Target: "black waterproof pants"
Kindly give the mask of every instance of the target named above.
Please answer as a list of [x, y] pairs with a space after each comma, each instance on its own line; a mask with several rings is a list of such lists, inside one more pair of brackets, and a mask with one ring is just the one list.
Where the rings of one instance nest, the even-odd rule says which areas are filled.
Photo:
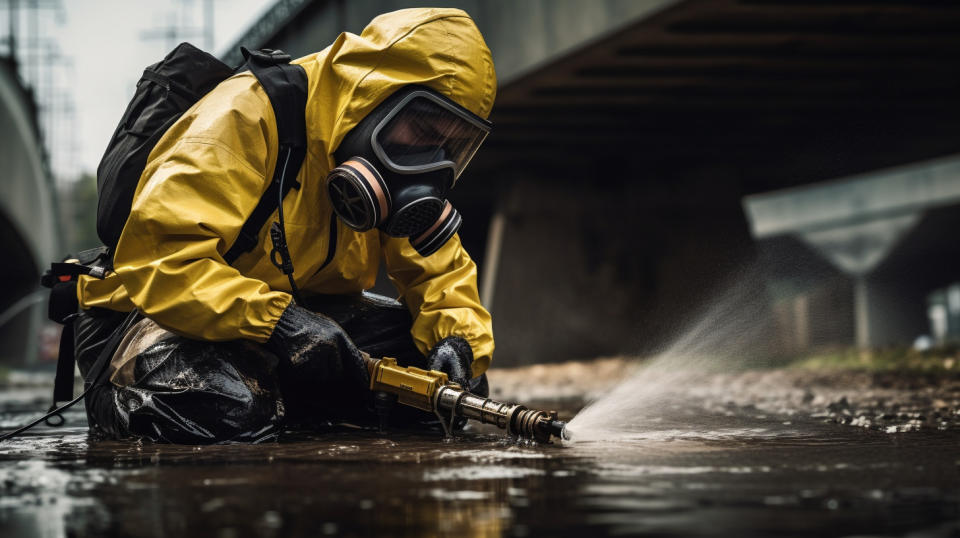
[[[159, 442], [198, 444], [221, 442], [254, 442], [274, 439], [283, 428], [323, 428], [340, 422], [372, 427], [378, 423], [371, 393], [344, 393], [336, 379], [325, 383], [309, 374], [311, 369], [300, 367], [295, 374], [263, 346], [249, 341], [205, 342], [171, 334], [143, 349], [134, 359], [132, 381], [119, 386], [108, 381], [90, 391], [85, 401], [91, 429], [111, 438], [140, 437]], [[375, 357], [394, 356], [401, 365], [426, 367], [426, 360], [413, 343], [410, 333], [412, 319], [407, 309], [397, 301], [369, 293], [353, 296], [322, 296], [304, 305], [337, 321], [360, 349]], [[115, 327], [122, 322], [126, 314], [97, 309], [83, 311], [75, 322], [75, 344], [77, 361], [84, 378]], [[430, 423], [432, 415], [396, 404], [389, 414], [391, 427]], [[479, 394], [488, 392], [484, 375], [472, 389]]]

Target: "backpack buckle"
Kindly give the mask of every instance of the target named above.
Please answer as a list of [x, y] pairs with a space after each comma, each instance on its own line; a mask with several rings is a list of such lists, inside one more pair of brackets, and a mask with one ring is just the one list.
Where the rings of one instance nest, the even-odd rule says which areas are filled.
[[69, 258], [61, 262], [52, 262], [50, 267], [41, 277], [41, 285], [53, 289], [56, 285], [77, 280], [79, 276], [84, 275], [99, 279], [105, 278], [108, 274], [109, 270], [103, 266], [91, 264], [84, 264], [75, 258]]

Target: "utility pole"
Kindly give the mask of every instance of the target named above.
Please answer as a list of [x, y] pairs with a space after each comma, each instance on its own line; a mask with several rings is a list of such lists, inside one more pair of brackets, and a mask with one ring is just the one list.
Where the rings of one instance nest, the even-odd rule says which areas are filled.
[[172, 50], [177, 43], [184, 35], [179, 24], [177, 24], [174, 17], [168, 16], [168, 21], [166, 26], [159, 27], [149, 30], [141, 32], [141, 38], [145, 40], [164, 39], [164, 47], [166, 51]]
[[25, 44], [26, 52], [26, 58], [24, 62], [24, 69], [27, 74], [27, 78], [31, 81], [31, 85], [36, 93], [41, 84], [40, 82], [39, 65], [40, 44], [39, 31], [39, 10], [40, 8], [38, 0], [29, 0], [28, 24], [29, 24], [28, 39]]
[[211, 52], [213, 51], [215, 45], [214, 40], [214, 34], [215, 30], [214, 23], [214, 18], [215, 14], [214, 9], [214, 0], [204, 0], [204, 15], [203, 19], [204, 27], [204, 46], [206, 51]]
[[[41, 50], [44, 46], [41, 29], [40, 19], [42, 10], [46, 18], [51, 15], [59, 21], [63, 14], [62, 0], [6, 0], [8, 20], [8, 34], [6, 39], [9, 57], [20, 66], [18, 73], [22, 81], [35, 90], [42, 75], [43, 66], [39, 65]], [[26, 27], [21, 27], [21, 18], [24, 14]]]
[[170, 52], [180, 41], [198, 38], [203, 39], [203, 46], [207, 51], [211, 51], [214, 45], [214, 0], [203, 0], [202, 26], [188, 25], [187, 21], [195, 18], [195, 10], [191, 9], [194, 5], [191, 0], [181, 0], [178, 14], [172, 12], [168, 13], [167, 24], [141, 33], [141, 38], [145, 40], [163, 39], [165, 43], [165, 50]]
[[9, 57], [15, 61], [16, 57], [16, 41], [17, 23], [18, 11], [17, 0], [8, 0], [8, 13], [9, 33], [8, 37]]

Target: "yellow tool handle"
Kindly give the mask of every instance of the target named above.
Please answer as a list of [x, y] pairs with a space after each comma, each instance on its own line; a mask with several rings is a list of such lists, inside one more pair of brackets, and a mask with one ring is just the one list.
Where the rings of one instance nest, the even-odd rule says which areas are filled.
[[383, 391], [397, 395], [400, 403], [431, 412], [435, 410], [435, 401], [440, 388], [452, 384], [445, 373], [434, 370], [425, 370], [414, 367], [402, 367], [398, 365], [396, 359], [388, 357], [377, 359], [364, 355], [370, 377], [370, 389], [374, 391]]
[[[385, 357], [377, 359], [363, 354], [370, 376], [370, 390], [381, 391], [397, 395], [399, 403], [437, 414], [448, 436], [451, 435], [454, 417], [463, 417], [485, 423], [493, 424], [515, 436], [549, 443], [552, 436], [561, 437], [565, 423], [558, 420], [555, 412], [530, 410], [521, 405], [503, 403], [469, 393], [458, 384], [449, 381], [447, 374], [434, 370], [425, 370], [414, 367], [400, 367], [395, 358]], [[444, 421], [449, 417], [449, 425]]]

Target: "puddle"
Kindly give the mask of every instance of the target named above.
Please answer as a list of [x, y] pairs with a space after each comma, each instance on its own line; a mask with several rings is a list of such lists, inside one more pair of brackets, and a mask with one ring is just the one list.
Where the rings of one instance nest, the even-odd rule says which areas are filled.
[[423, 481], [463, 481], [486, 480], [505, 480], [525, 478], [533, 476], [542, 476], [546, 474], [544, 470], [540, 469], [521, 467], [512, 467], [493, 465], [469, 465], [426, 471], [423, 475]]
[[[713, 413], [694, 400], [646, 421], [647, 430], [626, 432], [614, 440], [573, 442], [546, 446], [515, 446], [492, 428], [476, 428], [452, 443], [430, 434], [394, 433], [388, 436], [354, 430], [284, 436], [279, 443], [193, 447], [90, 440], [82, 423], [83, 413], [71, 413], [69, 427], [56, 430], [44, 428], [0, 447], [0, 526], [5, 536], [258, 536], [393, 535], [536, 536], [673, 535], [678, 536], [869, 535], [956, 536], [960, 507], [960, 434], [956, 431], [925, 430], [893, 434], [796, 415], [789, 420], [748, 409], [733, 408]], [[30, 399], [7, 399], [0, 412], [4, 420], [19, 421], [37, 409]]]

